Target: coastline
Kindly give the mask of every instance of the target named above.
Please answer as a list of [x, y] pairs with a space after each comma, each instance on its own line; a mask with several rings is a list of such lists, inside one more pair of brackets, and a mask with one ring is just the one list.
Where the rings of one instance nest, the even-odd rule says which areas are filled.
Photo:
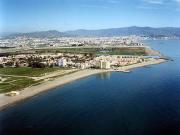
[[38, 94], [46, 91], [71, 82], [89, 76], [96, 74], [102, 73], [105, 72], [112, 72], [114, 71], [125, 72], [129, 70], [131, 70], [135, 68], [142, 67], [150, 65], [159, 64], [167, 61], [163, 59], [158, 59], [156, 60], [149, 61], [147, 62], [139, 63], [127, 66], [121, 67], [117, 70], [113, 70], [93, 69], [88, 69], [77, 71], [77, 72], [66, 75], [59, 77], [58, 77], [51, 81], [47, 81], [38, 85], [25, 88], [24, 90], [20, 91], [20, 95], [15, 96], [13, 97], [5, 96], [4, 94], [0, 94], [0, 110], [2, 110], [8, 107], [9, 106], [13, 105], [20, 102], [32, 97]]
[[167, 61], [164, 59], [156, 59], [158, 60], [153, 60], [145, 62], [135, 64], [122, 67], [119, 68], [119, 70], [123, 72], [123, 71], [127, 71], [131, 70], [135, 68], [149, 66], [149, 65], [153, 65], [163, 63]]

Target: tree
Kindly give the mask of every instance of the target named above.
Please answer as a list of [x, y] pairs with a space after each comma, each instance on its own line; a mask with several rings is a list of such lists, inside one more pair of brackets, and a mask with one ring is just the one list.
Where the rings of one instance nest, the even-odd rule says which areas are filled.
[[15, 66], [16, 68], [20, 67], [19, 63], [17, 62], [16, 61]]
[[2, 64], [0, 64], [0, 68], [4, 68], [4, 65]]
[[45, 68], [47, 66], [43, 63], [37, 62], [32, 62], [31, 65], [32, 68]]

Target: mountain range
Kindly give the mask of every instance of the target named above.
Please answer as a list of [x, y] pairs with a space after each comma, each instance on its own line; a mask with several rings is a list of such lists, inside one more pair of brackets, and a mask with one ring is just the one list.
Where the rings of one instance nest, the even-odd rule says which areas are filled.
[[86, 37], [103, 37], [122, 36], [135, 35], [139, 36], [156, 37], [154, 38], [161, 37], [180, 37], [180, 28], [178, 27], [163, 27], [159, 28], [147, 27], [139, 27], [133, 26], [133, 27], [115, 28], [105, 29], [93, 30], [89, 30], [81, 29], [72, 31], [60, 32], [56, 30], [44, 31], [35, 32], [27, 33], [19, 33], [11, 34], [5, 37], [16, 37], [20, 36], [35, 37], [41, 37], [39, 38], [48, 37], [77, 37], [81, 36]]

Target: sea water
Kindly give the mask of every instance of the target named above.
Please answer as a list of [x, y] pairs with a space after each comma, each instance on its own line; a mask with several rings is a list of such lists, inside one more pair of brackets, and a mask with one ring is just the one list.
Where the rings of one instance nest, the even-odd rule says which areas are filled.
[[99, 74], [87, 77], [70, 83], [40, 94], [14, 106], [0, 112], [0, 134], [3, 135], [77, 135], [180, 135], [180, 40], [156, 40], [152, 41], [144, 41], [153, 48], [158, 50], [165, 55], [170, 57], [175, 61], [169, 61], [165, 63], [141, 68], [134, 69], [131, 73], [112, 72]]

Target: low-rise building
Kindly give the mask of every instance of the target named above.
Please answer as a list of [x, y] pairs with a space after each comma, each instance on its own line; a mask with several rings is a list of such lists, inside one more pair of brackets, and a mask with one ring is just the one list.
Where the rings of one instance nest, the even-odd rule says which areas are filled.
[[62, 67], [66, 67], [67, 66], [67, 62], [65, 58], [62, 58], [58, 60], [58, 66]]

